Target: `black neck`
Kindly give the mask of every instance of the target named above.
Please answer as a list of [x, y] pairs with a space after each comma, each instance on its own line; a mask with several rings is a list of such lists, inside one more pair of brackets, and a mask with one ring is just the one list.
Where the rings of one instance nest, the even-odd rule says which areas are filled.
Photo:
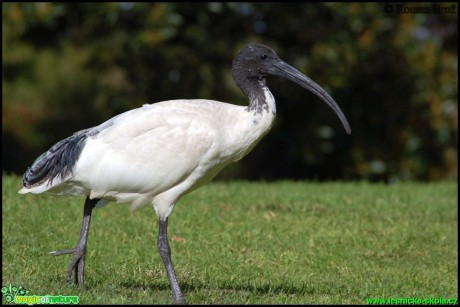
[[258, 113], [262, 113], [265, 109], [268, 113], [269, 107], [266, 101], [265, 91], [268, 90], [265, 84], [265, 78], [259, 77], [250, 76], [250, 72], [244, 67], [238, 65], [234, 65], [232, 69], [232, 73], [234, 80], [236, 84], [249, 99], [249, 105], [247, 109], [249, 111], [255, 111]]
[[254, 111], [261, 114], [265, 111], [269, 112], [269, 106], [266, 99], [265, 91], [269, 91], [265, 84], [265, 79], [261, 79], [252, 83], [246, 83], [246, 88], [241, 90], [248, 96], [249, 100], [249, 105], [247, 109], [249, 111]]

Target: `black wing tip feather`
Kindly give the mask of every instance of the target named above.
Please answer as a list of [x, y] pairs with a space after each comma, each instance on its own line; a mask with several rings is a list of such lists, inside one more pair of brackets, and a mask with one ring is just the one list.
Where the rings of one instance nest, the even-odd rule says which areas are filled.
[[27, 170], [23, 176], [23, 187], [30, 188], [40, 185], [49, 180], [51, 184], [55, 178], [60, 177], [62, 181], [68, 174], [73, 172], [73, 169], [83, 149], [85, 141], [89, 134], [85, 133], [90, 129], [80, 131], [65, 139], [58, 142], [54, 145], [46, 152], [39, 156]]

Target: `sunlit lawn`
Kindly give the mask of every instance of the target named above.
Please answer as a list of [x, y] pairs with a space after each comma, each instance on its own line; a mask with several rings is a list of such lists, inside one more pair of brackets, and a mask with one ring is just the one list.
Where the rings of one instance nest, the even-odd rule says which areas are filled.
[[[405, 297], [458, 297], [458, 234], [457, 183], [408, 183], [392, 185], [359, 183], [326, 183], [281, 181], [273, 183], [232, 182], [228, 183], [213, 183], [183, 198], [176, 207], [169, 221], [169, 234], [173, 258], [180, 283], [189, 304], [366, 304], [366, 298]], [[65, 284], [65, 275], [71, 259], [69, 255], [57, 257], [48, 254], [50, 250], [72, 248], [77, 242], [80, 232], [83, 198], [59, 198], [48, 195], [19, 195], [20, 178], [3, 176], [2, 211], [2, 285], [22, 286], [30, 291], [28, 295], [78, 295], [81, 304], [170, 304], [171, 296], [166, 273], [156, 248], [158, 222], [154, 211], [149, 205], [131, 213], [128, 206], [114, 204], [94, 211], [88, 245], [86, 272], [86, 291]]]

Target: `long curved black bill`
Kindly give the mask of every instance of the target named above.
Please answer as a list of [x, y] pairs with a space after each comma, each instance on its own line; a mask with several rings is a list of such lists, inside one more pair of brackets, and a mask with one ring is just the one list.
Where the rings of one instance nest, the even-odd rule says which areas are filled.
[[341, 109], [331, 96], [321, 87], [315, 82], [303, 74], [293, 67], [286, 63], [281, 60], [277, 59], [275, 63], [272, 63], [272, 65], [268, 71], [268, 73], [282, 77], [290, 80], [296, 83], [312, 92], [319, 97], [328, 105], [330, 106], [337, 115], [341, 121], [347, 133], [347, 134], [351, 134], [351, 129], [349, 124], [346, 118]]

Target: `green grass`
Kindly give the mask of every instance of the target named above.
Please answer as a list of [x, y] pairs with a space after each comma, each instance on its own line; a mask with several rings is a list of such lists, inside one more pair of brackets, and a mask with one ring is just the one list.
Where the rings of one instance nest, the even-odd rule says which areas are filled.
[[[183, 198], [177, 205], [169, 220], [169, 233], [173, 259], [180, 283], [189, 304], [366, 304], [366, 298], [390, 297], [447, 298], [458, 297], [458, 235], [457, 182], [408, 183], [392, 185], [360, 183], [326, 183], [281, 181], [274, 183], [251, 183], [247, 182], [213, 183]], [[3, 176], [2, 285], [21, 285], [36, 295], [78, 295], [82, 304], [170, 304], [171, 295], [164, 267], [156, 249], [158, 220], [150, 205], [131, 213], [128, 206], [113, 204], [93, 212], [86, 264], [86, 291], [65, 284], [65, 275], [71, 259], [70, 255], [56, 257], [48, 254], [50, 250], [71, 248], [78, 242], [84, 198], [59, 198], [48, 195], [18, 195], [21, 183], [19, 177]]]

